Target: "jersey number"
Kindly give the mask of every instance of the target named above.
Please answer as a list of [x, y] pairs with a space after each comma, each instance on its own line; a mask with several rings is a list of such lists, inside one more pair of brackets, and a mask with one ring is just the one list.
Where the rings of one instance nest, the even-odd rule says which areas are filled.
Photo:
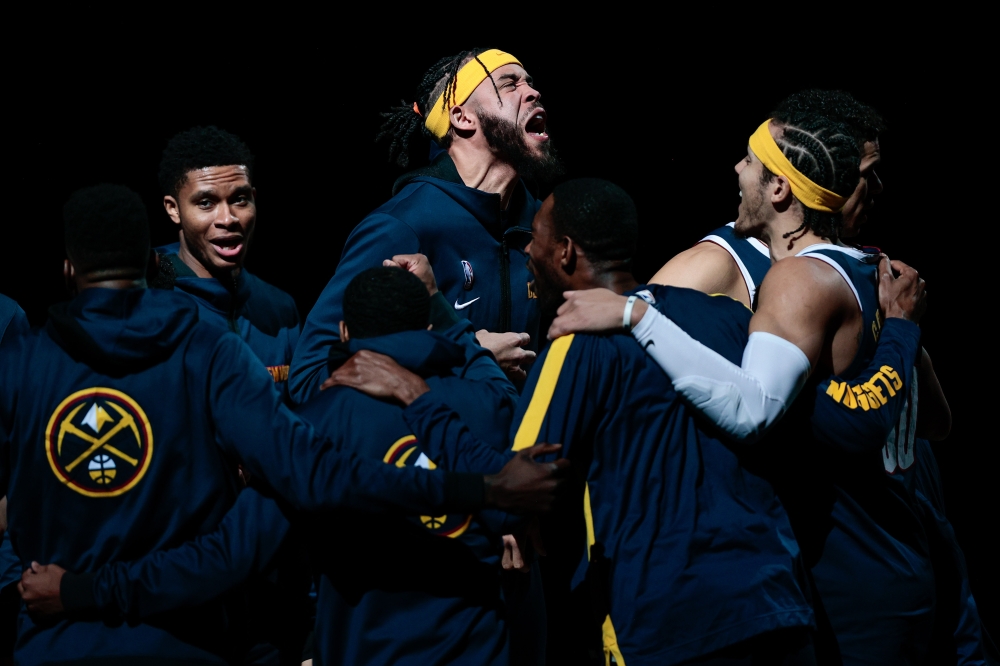
[[902, 409], [899, 422], [890, 434], [882, 451], [884, 467], [887, 473], [893, 474], [897, 469], [906, 470], [914, 463], [914, 448], [916, 433], [918, 398], [917, 373], [914, 369], [911, 391]]

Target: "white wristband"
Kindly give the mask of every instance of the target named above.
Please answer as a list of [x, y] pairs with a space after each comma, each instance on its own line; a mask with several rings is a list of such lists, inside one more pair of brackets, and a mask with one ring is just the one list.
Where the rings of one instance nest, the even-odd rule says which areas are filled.
[[631, 316], [634, 305], [638, 297], [636, 295], [628, 296], [624, 310], [622, 326], [627, 333], [631, 328]]

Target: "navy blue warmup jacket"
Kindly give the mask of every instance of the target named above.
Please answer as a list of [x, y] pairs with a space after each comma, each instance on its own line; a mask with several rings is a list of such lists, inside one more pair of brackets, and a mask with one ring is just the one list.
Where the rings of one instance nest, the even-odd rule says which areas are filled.
[[[56, 563], [70, 571], [91, 573], [107, 563], [135, 560], [155, 550], [174, 548], [216, 528], [236, 499], [235, 462], [242, 462], [255, 478], [298, 510], [350, 508], [372, 511], [393, 510], [436, 515], [482, 508], [482, 477], [414, 469], [398, 470], [337, 449], [338, 445], [322, 437], [284, 406], [270, 375], [237, 335], [198, 319], [198, 309], [188, 296], [171, 291], [87, 289], [72, 301], [52, 308], [47, 327], [4, 343], [0, 351], [0, 428], [6, 436], [0, 452], [0, 493], [10, 497], [10, 536], [23, 565], [35, 561]], [[197, 663], [219, 663], [229, 655], [230, 615], [222, 600], [191, 610], [162, 614], [136, 625], [74, 615], [53, 624], [35, 624], [24, 614], [20, 619], [16, 658], [26, 663], [88, 659], [101, 664], [113, 657], [167, 657]], [[64, 602], [71, 610], [78, 595], [64, 587]]]
[[339, 339], [338, 326], [342, 316], [342, 296], [349, 281], [362, 270], [377, 266], [395, 254], [422, 253], [429, 257], [441, 293], [477, 330], [526, 332], [531, 335], [531, 350], [538, 347], [538, 313], [524, 249], [530, 240], [531, 221], [540, 204], [521, 183], [517, 185], [506, 210], [500, 209], [500, 196], [465, 186], [447, 153], [440, 154], [430, 166], [403, 176], [394, 186], [393, 198], [367, 216], [350, 234], [335, 273], [307, 318], [293, 358], [289, 379], [291, 398], [300, 404], [316, 393], [325, 379], [328, 347]]
[[199, 278], [178, 256], [179, 242], [156, 249], [163, 261], [169, 261], [175, 274], [174, 288], [192, 297], [199, 307], [199, 318], [232, 330], [246, 343], [270, 373], [279, 391], [284, 397], [288, 398], [287, 379], [292, 357], [298, 341], [301, 327], [300, 317], [292, 297], [243, 269], [232, 285], [227, 286], [215, 278]]
[[[316, 653], [319, 664], [426, 665], [460, 663], [506, 666], [509, 660], [506, 610], [501, 590], [500, 535], [491, 531], [478, 517], [468, 513], [425, 515], [409, 519], [348, 512], [311, 517], [315, 524], [309, 529], [314, 563], [321, 575], [316, 628]], [[368, 349], [389, 355], [400, 364], [426, 378], [432, 393], [461, 414], [485, 446], [504, 451], [517, 394], [487, 351], [477, 345], [470, 323], [453, 328], [448, 337], [428, 331], [407, 332], [377, 338], [354, 340], [336, 351], [330, 366], [337, 366], [358, 350]], [[321, 432], [346, 432], [345, 449], [396, 467], [439, 467], [403, 419], [403, 408], [344, 387], [330, 388], [313, 398], [297, 410]]]
[[[585, 483], [577, 499], [584, 518], [569, 547], [576, 555], [576, 575], [565, 584], [588, 589], [580, 601], [586, 616], [592, 609], [594, 626], [577, 626], [576, 641], [586, 642], [589, 631], [603, 636], [604, 650], [625, 666], [678, 664], [773, 629], [810, 626], [813, 615], [804, 591], [797, 548], [788, 520], [769, 483], [743, 469], [735, 452], [678, 397], [666, 375], [629, 335], [574, 335], [552, 341], [532, 370], [515, 417], [513, 448], [519, 450], [540, 442], [562, 443], [564, 454]], [[738, 364], [746, 341], [750, 312], [738, 302], [685, 289], [648, 286], [659, 307], [698, 340]], [[415, 400], [406, 410], [407, 421], [422, 441], [436, 440], [454, 450], [474, 445], [459, 419], [429, 393]], [[550, 555], [558, 544], [547, 542]]]
[[[169, 550], [158, 551], [136, 561], [108, 563], [91, 575], [95, 606], [135, 622], [163, 612], [210, 601], [265, 569], [291, 525], [277, 504], [251, 488], [244, 491], [215, 531]], [[461, 649], [477, 663], [490, 663], [491, 654], [505, 664], [507, 633], [503, 613], [471, 609], [463, 598], [446, 599], [414, 593], [399, 595], [396, 590], [381, 591], [386, 573], [377, 567], [367, 571], [368, 583], [374, 587], [360, 612], [347, 607], [328, 576], [323, 582], [316, 625], [316, 644], [323, 663], [398, 663], [393, 655], [403, 655], [415, 663], [435, 663], [434, 652], [453, 654], [456, 646], [472, 640], [474, 644]], [[421, 331], [337, 345], [332, 365], [339, 365], [357, 349], [370, 349], [391, 355], [405, 366], [426, 375], [428, 383], [476, 426], [475, 433], [502, 452], [518, 394], [475, 337], [467, 320], [441, 335]], [[345, 389], [332, 389], [311, 401], [301, 409], [308, 421], [321, 424], [335, 436], [350, 430], [350, 450], [381, 459], [386, 453], [379, 443], [387, 436], [396, 440], [400, 409]], [[413, 537], [413, 527], [404, 520], [346, 514], [343, 518], [313, 515], [302, 518], [314, 525], [316, 563], [324, 568], [346, 566], [352, 584], [358, 583], [358, 566], [370, 566], [372, 553], [356, 552], [346, 564], [337, 551], [343, 548], [342, 540], [328, 540], [329, 535], [375, 529], [374, 542], [393, 530], [400, 532], [399, 551], [373, 553], [377, 557], [417, 557], [423, 545], [432, 547], [426, 556], [432, 563], [440, 550], [437, 538]], [[456, 518], [434, 528], [431, 533], [448, 535], [464, 544], [488, 566], [475, 568], [482, 578], [496, 578], [498, 537]], [[363, 637], [391, 619], [400, 634], [397, 645], [369, 647]], [[397, 457], [413, 465], [420, 455], [412, 438]], [[466, 549], [455, 549], [460, 558], [434, 564], [442, 571], [453, 565], [467, 564]], [[440, 627], [442, 643], [429, 650], [427, 627]], [[398, 612], [402, 602], [413, 603], [413, 611]], [[354, 533], [351, 540], [364, 538], [362, 534]], [[343, 585], [342, 572], [334, 578]]]
[[[27, 332], [29, 328], [27, 320], [23, 311], [12, 299], [0, 294], [0, 346], [4, 345], [4, 339], [12, 339]], [[9, 535], [5, 530], [0, 545], [0, 589], [19, 581], [22, 571], [20, 562], [13, 550]], [[0, 431], [0, 441], [5, 438]]]

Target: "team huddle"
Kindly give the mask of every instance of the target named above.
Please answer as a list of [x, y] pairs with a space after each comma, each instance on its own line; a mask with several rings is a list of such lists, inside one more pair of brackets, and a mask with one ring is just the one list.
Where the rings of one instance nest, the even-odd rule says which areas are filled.
[[431, 142], [431, 160], [395, 181], [391, 198], [353, 228], [330, 282], [303, 323], [291, 297], [243, 268], [257, 220], [253, 154], [239, 137], [214, 127], [195, 127], [170, 139], [158, 171], [165, 210], [178, 231], [178, 243], [151, 249], [146, 206], [127, 186], [104, 184], [78, 190], [64, 206], [67, 300], [52, 306], [45, 326], [32, 329], [17, 304], [0, 295], [1, 658], [16, 664], [628, 664], [993, 664], [943, 498], [930, 443], [948, 436], [952, 416], [917, 326], [926, 306], [925, 284], [912, 267], [854, 243], [882, 186], [877, 175], [883, 119], [846, 93], [812, 90], [790, 96], [750, 135], [745, 158], [736, 165], [741, 199], [737, 219], [671, 259], [644, 285], [631, 274], [639, 233], [637, 206], [621, 187], [597, 178], [562, 180], [540, 201], [525, 183], [558, 182], [562, 174], [538, 91], [520, 61], [504, 51], [476, 49], [442, 59], [425, 74], [413, 103], [384, 114], [391, 158], [404, 168]]

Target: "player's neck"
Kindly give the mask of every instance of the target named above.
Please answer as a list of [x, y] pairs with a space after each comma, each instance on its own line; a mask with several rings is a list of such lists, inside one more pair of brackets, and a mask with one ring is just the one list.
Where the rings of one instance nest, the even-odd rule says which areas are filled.
[[778, 214], [766, 225], [760, 239], [767, 245], [771, 256], [772, 263], [796, 254], [805, 248], [815, 244], [824, 243], [831, 243], [828, 239], [821, 237], [810, 229], [801, 229], [802, 223], [802, 216], [792, 209]]
[[577, 289], [606, 288], [620, 295], [635, 288], [640, 285], [629, 271], [610, 271], [598, 273], [594, 271]]
[[506, 209], [519, 176], [512, 166], [497, 159], [487, 146], [473, 146], [456, 140], [448, 151], [463, 182], [467, 186], [485, 192], [501, 195], [501, 208]]

